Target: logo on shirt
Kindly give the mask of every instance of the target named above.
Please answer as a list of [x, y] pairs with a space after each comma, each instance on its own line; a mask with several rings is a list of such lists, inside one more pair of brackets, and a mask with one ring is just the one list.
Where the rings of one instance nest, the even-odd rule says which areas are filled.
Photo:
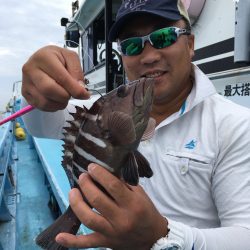
[[194, 139], [192, 140], [184, 146], [186, 147], [184, 148], [190, 149], [194, 149], [196, 147], [197, 143], [197, 141], [195, 141]]

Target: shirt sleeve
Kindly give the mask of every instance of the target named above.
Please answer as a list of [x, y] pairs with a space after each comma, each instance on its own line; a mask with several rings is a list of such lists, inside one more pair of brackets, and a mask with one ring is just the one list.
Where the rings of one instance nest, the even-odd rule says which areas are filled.
[[[75, 106], [84, 107], [90, 109], [95, 101], [101, 96], [97, 95], [92, 95], [89, 99], [85, 100], [80, 100], [74, 99], [70, 100], [68, 106], [63, 110], [59, 110], [55, 112], [46, 112], [35, 109], [28, 113], [23, 116], [24, 123], [28, 131], [32, 136], [45, 138], [58, 139], [63, 139], [63, 128], [69, 126], [69, 123], [66, 122], [74, 119], [70, 114], [76, 112]], [[28, 105], [27, 101], [23, 97], [21, 100], [21, 107], [24, 107]]]
[[210, 229], [200, 229], [188, 226], [182, 223], [171, 220], [168, 219], [170, 226], [171, 224], [170, 232], [172, 227], [177, 232], [181, 232], [177, 235], [182, 235], [184, 244], [183, 246], [183, 250], [229, 250], [248, 249], [250, 242], [250, 230], [246, 228], [240, 227], [225, 227]]
[[[35, 109], [32, 111], [28, 113], [23, 116], [23, 120], [25, 124], [26, 128], [31, 135], [37, 137], [56, 139], [60, 139], [63, 138], [63, 127], [68, 125], [67, 124], [66, 120], [72, 120], [72, 118], [69, 112], [74, 112], [74, 106], [70, 104], [69, 104], [65, 110], [61, 110], [54, 112], [46, 112]], [[28, 105], [28, 104], [24, 98], [22, 98], [21, 102], [21, 106], [24, 107]]]
[[224, 121], [219, 123], [218, 132], [218, 142], [219, 148], [214, 167], [211, 182], [211, 192], [217, 209], [221, 227], [205, 229], [191, 227], [181, 223], [173, 221], [170, 222], [176, 229], [182, 231], [184, 236], [184, 249], [187, 250], [228, 250], [249, 249], [250, 243], [250, 117], [249, 112], [239, 113], [232, 116], [223, 117]]

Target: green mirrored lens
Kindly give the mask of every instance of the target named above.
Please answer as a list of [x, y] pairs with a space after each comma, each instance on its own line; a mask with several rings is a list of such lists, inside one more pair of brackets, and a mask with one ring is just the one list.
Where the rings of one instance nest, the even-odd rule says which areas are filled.
[[[120, 48], [123, 54], [129, 56], [138, 55], [142, 52], [144, 45], [145, 41], [150, 41], [151, 44], [154, 48], [159, 49], [167, 47], [173, 44], [177, 41], [178, 37], [176, 30], [178, 28], [172, 27], [169, 27], [161, 29], [155, 31], [148, 35], [141, 37], [134, 37], [123, 40], [120, 44]], [[184, 34], [183, 32], [179, 34]]]
[[142, 49], [142, 39], [138, 37], [139, 38], [134, 37], [136, 38], [130, 38], [125, 40], [121, 42], [120, 46], [121, 46], [122, 53], [125, 55], [131, 56], [132, 55], [137, 55], [141, 53]]
[[165, 28], [158, 30], [155, 31], [150, 34], [150, 39], [153, 44], [154, 47], [158, 49], [163, 48], [164, 48], [171, 45], [177, 41], [177, 35], [174, 28], [170, 27], [169, 28]]

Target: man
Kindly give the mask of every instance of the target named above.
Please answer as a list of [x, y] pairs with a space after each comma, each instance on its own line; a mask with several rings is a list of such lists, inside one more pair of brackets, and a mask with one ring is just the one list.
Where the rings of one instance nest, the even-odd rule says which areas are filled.
[[[170, 0], [147, 0], [143, 1], [124, 1], [117, 15], [117, 19], [110, 32], [110, 40], [118, 40], [119, 49], [122, 53], [123, 64], [129, 81], [144, 77], [155, 77], [154, 100], [151, 116], [156, 120], [157, 126], [153, 138], [140, 144], [140, 150], [149, 161], [154, 172], [154, 176], [148, 180], [141, 180], [140, 186], [130, 187], [96, 164], [90, 164], [88, 173], [80, 176], [79, 181], [82, 191], [89, 202], [99, 213], [94, 212], [83, 200], [79, 191], [74, 188], [70, 193], [70, 204], [82, 223], [94, 230], [93, 234], [86, 236], [75, 236], [67, 234], [59, 234], [56, 239], [63, 246], [84, 248], [102, 246], [116, 249], [186, 249], [222, 250], [250, 249], [250, 142], [250, 114], [249, 110], [232, 103], [217, 94], [211, 82], [191, 61], [194, 54], [194, 37], [190, 32], [188, 16], [180, 1]], [[54, 111], [65, 108], [70, 97], [81, 98], [89, 98], [88, 92], [77, 82], [83, 80], [79, 62], [75, 55], [64, 49], [53, 47], [46, 47], [33, 55], [23, 68], [23, 94], [27, 101], [41, 110]], [[26, 117], [26, 124], [34, 134], [41, 136], [60, 136], [55, 131], [61, 130], [65, 120], [65, 110], [46, 114], [40, 110]], [[46, 124], [52, 130], [46, 133], [42, 132], [43, 122], [41, 118], [54, 121]], [[101, 184], [113, 198], [108, 197], [94, 184], [93, 180]], [[34, 119], [41, 121], [40, 128], [33, 129]]]

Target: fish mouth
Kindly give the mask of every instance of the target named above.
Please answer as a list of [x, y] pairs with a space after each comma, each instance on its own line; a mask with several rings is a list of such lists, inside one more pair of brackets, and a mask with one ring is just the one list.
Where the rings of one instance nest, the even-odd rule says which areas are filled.
[[151, 100], [153, 97], [153, 92], [155, 80], [154, 78], [142, 78], [140, 79], [139, 79], [134, 90], [134, 96], [133, 98], [134, 104], [137, 108], [138, 107], [145, 105], [151, 105]]
[[144, 78], [143, 91], [144, 95], [146, 95], [147, 91], [152, 92], [153, 92], [154, 82], [155, 84], [155, 79], [151, 77], [146, 77]]
[[152, 77], [144, 77], [146, 76], [142, 77], [136, 80], [129, 82], [128, 85], [133, 86], [134, 84], [135, 88], [136, 89], [142, 91], [143, 95], [145, 95], [147, 89], [150, 88], [150, 89], [153, 88], [155, 81], [156, 80]]

